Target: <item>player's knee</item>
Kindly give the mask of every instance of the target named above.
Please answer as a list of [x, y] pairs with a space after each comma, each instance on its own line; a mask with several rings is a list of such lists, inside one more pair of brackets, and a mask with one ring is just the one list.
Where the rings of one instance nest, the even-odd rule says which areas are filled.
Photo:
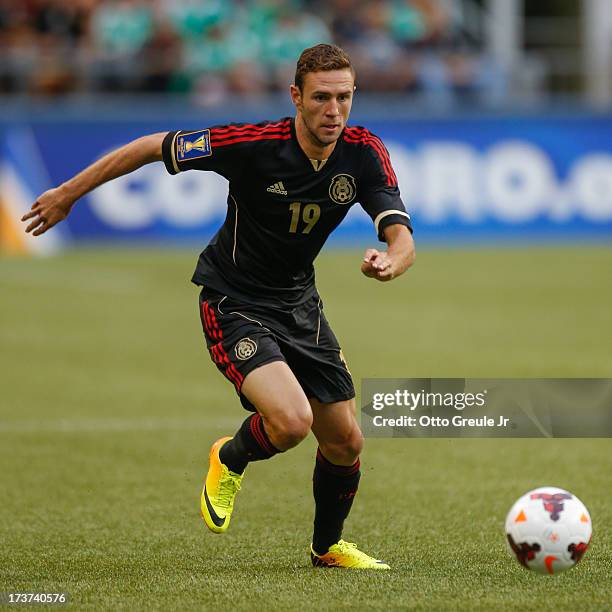
[[362, 433], [358, 428], [354, 433], [347, 447], [347, 451], [350, 452], [353, 457], [355, 457], [355, 461], [359, 457], [363, 449], [364, 442]]
[[363, 437], [359, 429], [355, 429], [352, 433], [342, 445], [340, 452], [344, 454], [344, 463], [354, 463], [359, 457], [363, 448]]
[[272, 437], [274, 442], [280, 450], [285, 450], [297, 446], [302, 440], [306, 438], [310, 430], [312, 423], [312, 414], [310, 409], [281, 414], [271, 423]]
[[327, 459], [333, 463], [340, 465], [350, 465], [356, 462], [362, 452], [363, 446], [363, 437], [359, 428], [355, 428], [343, 436], [339, 436], [335, 439], [326, 443], [320, 444], [322, 452]]

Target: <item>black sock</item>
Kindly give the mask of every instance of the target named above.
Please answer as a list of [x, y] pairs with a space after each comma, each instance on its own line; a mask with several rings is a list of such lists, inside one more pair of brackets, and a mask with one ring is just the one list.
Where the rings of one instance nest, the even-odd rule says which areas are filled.
[[326, 553], [330, 546], [338, 542], [342, 534], [343, 524], [349, 513], [357, 490], [360, 478], [360, 463], [359, 458], [353, 466], [340, 466], [333, 464], [326, 459], [318, 448], [313, 478], [313, 491], [316, 505], [314, 525], [313, 548], [316, 553], [321, 555]]
[[255, 414], [247, 418], [233, 438], [222, 446], [219, 454], [221, 462], [227, 466], [230, 471], [241, 475], [249, 462], [267, 459], [281, 452], [272, 445], [264, 428], [261, 415]]

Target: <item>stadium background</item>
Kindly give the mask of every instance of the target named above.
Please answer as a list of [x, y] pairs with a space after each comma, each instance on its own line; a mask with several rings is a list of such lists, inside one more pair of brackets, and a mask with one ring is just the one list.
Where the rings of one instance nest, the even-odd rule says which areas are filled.
[[[301, 49], [331, 39], [347, 47], [356, 64], [358, 90], [351, 123], [367, 125], [387, 143], [416, 232], [418, 262], [403, 280], [382, 287], [358, 276], [359, 252], [375, 243], [370, 221], [356, 206], [322, 255], [317, 270], [320, 292], [357, 382], [365, 376], [608, 377], [612, 370], [612, 248], [611, 6], [604, 0], [478, 0], [191, 1], [0, 0], [0, 379], [0, 431], [5, 501], [1, 509], [3, 543], [0, 590], [69, 590], [75, 602], [92, 607], [267, 608], [397, 607], [488, 609], [573, 606], [603, 610], [611, 598], [612, 545], [608, 531], [612, 465], [609, 440], [370, 440], [363, 460], [368, 469], [346, 534], [390, 560], [398, 571], [387, 577], [311, 574], [305, 554], [309, 532], [313, 440], [271, 464], [250, 469], [230, 535], [220, 540], [205, 532], [197, 515], [197, 497], [210, 439], [234, 429], [243, 417], [230, 389], [207, 362], [189, 278], [198, 250], [225, 217], [225, 181], [204, 172], [169, 178], [160, 164], [147, 167], [86, 196], [66, 222], [38, 240], [26, 239], [18, 219], [39, 193], [61, 182], [114, 147], [148, 132], [291, 115], [286, 87]], [[553, 584], [527, 574], [506, 555], [501, 529], [506, 510], [522, 492], [542, 484], [562, 485], [582, 497], [595, 520], [595, 541], [583, 565]]]

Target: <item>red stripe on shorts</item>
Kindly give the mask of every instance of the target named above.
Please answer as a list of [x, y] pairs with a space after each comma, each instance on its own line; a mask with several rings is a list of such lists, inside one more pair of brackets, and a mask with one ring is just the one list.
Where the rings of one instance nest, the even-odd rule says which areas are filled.
[[214, 348], [217, 359], [216, 363], [221, 366], [225, 365], [225, 376], [233, 383], [239, 393], [244, 377], [236, 368], [234, 364], [230, 360], [228, 355], [222, 345], [223, 334], [213, 309], [206, 301], [205, 303], [207, 319], [209, 321], [211, 333], [214, 339], [219, 341]]
[[[241, 386], [244, 379], [244, 377], [237, 369], [227, 356], [227, 353], [222, 349], [227, 359], [228, 367], [233, 373], [238, 381], [238, 385]], [[222, 340], [223, 336], [222, 331], [218, 322], [217, 323], [216, 315], [213, 309], [210, 307], [210, 314], [213, 326], [218, 331], [219, 335], [219, 339]]]
[[212, 339], [214, 339], [211, 329], [209, 318], [207, 312], [207, 303], [202, 301], [201, 308], [201, 318], [205, 333]]

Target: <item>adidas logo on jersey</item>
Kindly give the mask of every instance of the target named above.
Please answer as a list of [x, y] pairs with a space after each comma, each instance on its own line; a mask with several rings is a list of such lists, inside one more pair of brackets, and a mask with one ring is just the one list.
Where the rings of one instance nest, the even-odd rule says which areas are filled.
[[286, 191], [282, 181], [276, 183], [272, 185], [267, 188], [267, 192], [273, 193], [281, 195], [288, 195], [288, 192]]

